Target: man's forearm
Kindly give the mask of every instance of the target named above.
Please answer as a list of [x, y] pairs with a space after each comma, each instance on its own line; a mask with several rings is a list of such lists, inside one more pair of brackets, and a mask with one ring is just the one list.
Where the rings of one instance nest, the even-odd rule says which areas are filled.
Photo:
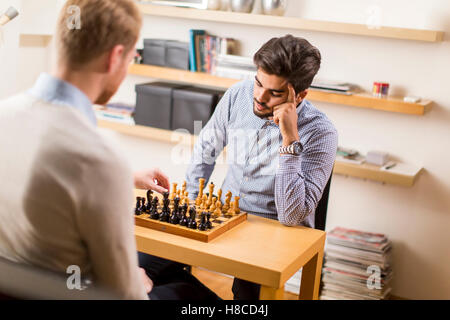
[[315, 207], [314, 203], [307, 198], [305, 178], [301, 170], [301, 166], [302, 160], [300, 156], [288, 155], [280, 155], [280, 166], [277, 172], [275, 184], [275, 199], [279, 221], [283, 224], [290, 226], [300, 225], [308, 215], [312, 213]]

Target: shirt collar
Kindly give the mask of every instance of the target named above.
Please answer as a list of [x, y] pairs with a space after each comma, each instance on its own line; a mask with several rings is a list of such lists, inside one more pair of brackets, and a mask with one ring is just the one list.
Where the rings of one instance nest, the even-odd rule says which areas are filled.
[[88, 97], [80, 90], [68, 82], [61, 80], [46, 73], [42, 73], [34, 85], [29, 91], [30, 94], [49, 103], [71, 107], [79, 110], [85, 115], [92, 124], [96, 126], [97, 122], [94, 110], [93, 111], [92, 103]]

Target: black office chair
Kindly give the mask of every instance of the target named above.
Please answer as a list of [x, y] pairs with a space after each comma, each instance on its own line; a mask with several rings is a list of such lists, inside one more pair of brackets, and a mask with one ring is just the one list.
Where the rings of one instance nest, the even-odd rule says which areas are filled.
[[331, 175], [323, 192], [322, 198], [320, 200], [317, 206], [315, 213], [315, 229], [325, 231], [327, 214], [329, 196], [331, 181]]
[[114, 295], [107, 291], [99, 288], [93, 287], [83, 290], [69, 290], [67, 286], [67, 279], [69, 275], [60, 274], [33, 266], [16, 263], [0, 257], [0, 288], [0, 300], [21, 300], [25, 299], [38, 300], [102, 300], [117, 299]]

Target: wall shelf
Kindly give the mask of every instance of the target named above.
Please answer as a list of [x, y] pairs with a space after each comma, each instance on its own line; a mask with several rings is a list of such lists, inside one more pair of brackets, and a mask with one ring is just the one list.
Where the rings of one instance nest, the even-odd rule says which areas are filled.
[[[368, 94], [362, 94], [344, 95], [324, 92], [310, 89], [307, 98], [308, 100], [343, 105], [380, 110], [391, 112], [415, 115], [423, 115], [431, 109], [433, 102], [428, 100], [417, 103], [409, 103], [405, 102], [400, 98], [394, 98], [382, 99], [373, 97]], [[147, 65], [141, 65], [135, 64], [130, 66], [129, 70], [129, 74], [142, 76], [169, 81], [184, 82], [199, 85], [212, 86], [226, 89], [241, 80], [218, 77], [207, 73], [193, 72], [183, 70]]]
[[291, 29], [298, 30], [326, 32], [364, 36], [432, 42], [439, 42], [443, 40], [444, 32], [440, 31], [400, 28], [391, 27], [369, 28], [367, 25], [313, 20], [290, 17], [283, 17], [222, 11], [204, 10], [184, 8], [146, 4], [139, 4], [141, 12], [148, 15], [175, 18], [189, 19], [207, 21], [268, 27]]
[[388, 184], [398, 185], [406, 187], [412, 187], [422, 170], [422, 168], [399, 163], [392, 169], [388, 170], [381, 170], [379, 166], [368, 164], [357, 164], [336, 160], [334, 168], [334, 174], [349, 176], [365, 179], [376, 181]]
[[[398, 185], [408, 187], [413, 186], [418, 176], [422, 170], [422, 168], [413, 167], [405, 164], [399, 164], [394, 168], [388, 171], [380, 170], [380, 167], [367, 164], [355, 164], [342, 161], [336, 160], [334, 170], [334, 174], [344, 175], [381, 182], [388, 184]], [[197, 137], [193, 135], [155, 128], [137, 125], [133, 126], [104, 120], [98, 120], [98, 127], [109, 129], [124, 134], [132, 136], [161, 142], [186, 145], [193, 148]]]

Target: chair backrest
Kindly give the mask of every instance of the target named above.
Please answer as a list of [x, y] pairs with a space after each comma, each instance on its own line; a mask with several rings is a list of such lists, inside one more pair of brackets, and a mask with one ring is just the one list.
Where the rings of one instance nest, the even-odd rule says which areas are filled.
[[9, 261], [0, 257], [0, 275], [8, 275], [6, 276], [0, 276], [0, 300], [11, 299], [15, 300], [20, 299], [53, 300], [93, 300], [116, 299], [113, 295], [105, 290], [94, 287], [83, 290], [69, 290], [67, 286], [67, 279], [69, 275], [65, 275], [46, 270], [36, 267]]
[[327, 214], [328, 204], [329, 195], [331, 182], [331, 174], [330, 177], [324, 190], [323, 193], [322, 197], [319, 202], [316, 209], [315, 214], [315, 229], [325, 231]]

